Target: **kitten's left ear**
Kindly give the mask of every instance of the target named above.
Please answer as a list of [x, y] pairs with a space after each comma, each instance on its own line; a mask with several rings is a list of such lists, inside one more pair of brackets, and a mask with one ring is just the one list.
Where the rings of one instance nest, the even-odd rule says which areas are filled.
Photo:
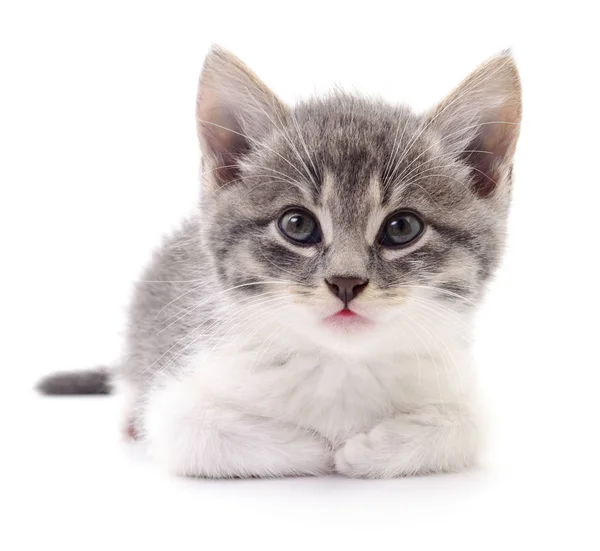
[[272, 130], [282, 124], [288, 113], [287, 107], [274, 94], [242, 61], [226, 50], [218, 46], [213, 46], [206, 57], [200, 79], [197, 101], [197, 129], [201, 148], [212, 169], [210, 173], [217, 185], [224, 185], [236, 178], [240, 158], [254, 146], [261, 143]]
[[472, 169], [472, 183], [474, 191], [481, 197], [487, 197], [493, 194], [499, 184], [509, 176], [511, 164], [519, 134], [521, 118], [521, 88], [517, 67], [510, 52], [504, 52], [490, 60], [477, 69], [466, 79], [440, 104], [428, 116], [428, 124], [441, 134], [442, 143], [454, 149], [457, 155], [468, 163]]

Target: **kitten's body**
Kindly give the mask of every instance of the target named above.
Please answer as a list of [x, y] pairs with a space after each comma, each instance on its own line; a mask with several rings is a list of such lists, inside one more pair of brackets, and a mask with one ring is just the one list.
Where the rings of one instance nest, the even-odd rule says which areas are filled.
[[[159, 251], [139, 287], [132, 307], [128, 354], [118, 373], [129, 407], [126, 423], [134, 423], [135, 431], [149, 440], [153, 454], [174, 472], [212, 476], [258, 476], [329, 472], [333, 467], [333, 453], [352, 437], [364, 433], [381, 421], [399, 415], [407, 422], [417, 410], [417, 424], [449, 421], [444, 411], [470, 418], [472, 381], [464, 339], [465, 326], [458, 325], [456, 332], [441, 324], [429, 325], [428, 331], [435, 331], [435, 339], [426, 331], [416, 339], [414, 329], [405, 336], [395, 335], [394, 342], [382, 335], [347, 351], [315, 347], [313, 340], [280, 332], [277, 317], [256, 326], [252, 315], [234, 318], [235, 333], [226, 321], [236, 303], [217, 299], [223, 289], [210, 269], [197, 239], [199, 220], [190, 220]], [[441, 459], [427, 467], [406, 453], [396, 453], [397, 446], [391, 446], [404, 474], [464, 467], [474, 455], [477, 447], [474, 416], [468, 423], [471, 432], [455, 451], [468, 457]], [[338, 470], [351, 475], [384, 476], [391, 467], [378, 465], [369, 458], [353, 468], [340, 452]], [[224, 436], [230, 446], [237, 438], [240, 451], [224, 450], [211, 440], [211, 431], [202, 431], [206, 442], [199, 442], [198, 426], [214, 415], [211, 425], [220, 441]], [[206, 403], [221, 403], [240, 414], [239, 420], [228, 415], [221, 425]], [[290, 445], [269, 450], [263, 440], [269, 437], [278, 441], [290, 439]], [[232, 455], [245, 457], [231, 466], [223, 459]], [[255, 468], [245, 465], [254, 452], [257, 456]], [[470, 315], [467, 311], [461, 321], [468, 325]], [[311, 460], [301, 457], [305, 446]], [[201, 338], [193, 328], [203, 326]], [[207, 469], [209, 450], [214, 454]], [[434, 342], [443, 337], [444, 346]], [[270, 465], [279, 458], [279, 466]]]
[[[115, 376], [127, 400], [127, 431], [148, 440], [152, 455], [174, 473], [215, 477], [317, 474], [335, 471], [351, 476], [379, 477], [461, 469], [474, 463], [479, 447], [476, 399], [467, 343], [473, 309], [500, 255], [509, 196], [511, 159], [518, 132], [518, 81], [511, 57], [501, 56], [470, 79], [434, 113], [421, 118], [405, 110], [340, 94], [288, 110], [237, 59], [215, 49], [205, 64], [199, 99], [199, 131], [206, 162], [202, 206], [156, 254], [138, 287], [131, 310], [127, 350]], [[378, 240], [382, 220], [399, 208], [419, 212], [427, 226], [413, 246], [385, 249]], [[277, 216], [292, 205], [299, 205], [317, 216], [323, 243], [309, 247], [289, 243], [277, 229]], [[341, 303], [323, 283], [337, 275], [362, 278], [366, 287], [350, 304], [359, 321], [337, 318]], [[483, 149], [494, 155], [494, 163], [478, 157]], [[506, 132], [503, 120], [517, 128]], [[506, 104], [512, 111], [501, 119]], [[479, 131], [487, 126], [497, 133]]]

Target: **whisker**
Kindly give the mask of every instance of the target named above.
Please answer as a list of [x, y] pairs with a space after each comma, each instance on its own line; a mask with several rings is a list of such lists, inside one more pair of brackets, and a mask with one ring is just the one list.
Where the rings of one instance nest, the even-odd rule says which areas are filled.
[[[435, 339], [436, 345], [440, 353], [439, 343], [443, 346], [446, 351], [446, 355], [448, 356], [454, 367], [455, 379], [458, 392], [462, 391], [462, 379], [460, 370], [449, 347], [447, 345], [444, 339], [438, 335]], [[448, 380], [450, 380], [450, 377], [447, 366], [446, 356], [442, 355], [444, 360], [444, 365], [446, 373]], [[427, 329], [425, 321], [422, 326], [429, 332], [433, 339], [431, 332]], [[415, 314], [415, 321], [417, 316]]]
[[[158, 335], [176, 323], [180, 321], [192, 312], [196, 311], [199, 307], [204, 305], [209, 302], [203, 301], [199, 304], [197, 303], [189, 307], [174, 314], [165, 320], [164, 322], [168, 321], [177, 315], [177, 318], [166, 326], [161, 329], [157, 334]], [[246, 297], [237, 299], [236, 306], [242, 304], [246, 303], [257, 298], [255, 297]], [[282, 294], [278, 291], [270, 291], [261, 293], [260, 297], [266, 297], [274, 295], [278, 295]], [[210, 297], [211, 299], [215, 297]]]
[[[193, 310], [194, 310], [214, 300], [216, 297], [238, 289], [259, 285], [274, 284], [297, 284], [302, 285], [302, 283], [296, 281], [280, 280], [262, 280], [264, 281], [251, 282], [238, 285], [212, 293], [210, 296], [194, 305]], [[170, 320], [181, 312], [174, 314], [162, 321], [166, 322]], [[169, 324], [160, 331], [162, 332], [173, 324]]]
[[[433, 364], [436, 376], [438, 389], [438, 394], [441, 406], [445, 410], [444, 402], [441, 391], [441, 382], [439, 374], [439, 370], [433, 354], [432, 353], [431, 349], [421, 336], [416, 330], [414, 333], [420, 341], [425, 347]], [[404, 312], [410, 320], [416, 321], [417, 325], [415, 329], [420, 327], [422, 330], [422, 325], [408, 312]]]
[[[187, 349], [192, 346], [203, 336], [209, 336], [209, 334], [197, 334], [200, 329], [208, 323], [213, 323], [210, 327], [214, 327], [220, 324], [228, 324], [229, 328], [224, 337], [242, 324], [232, 324], [234, 317], [232, 316], [222, 320], [206, 320], [199, 325], [191, 329], [185, 336], [181, 338], [175, 343], [147, 368], [140, 374], [143, 375], [153, 367], [172, 350], [179, 344], [190, 337], [194, 333], [197, 335], [173, 357], [166, 364], [160, 368], [158, 372], [162, 372], [180, 358]], [[247, 312], [253, 308], [271, 302], [275, 302], [287, 299], [286, 295], [278, 297], [273, 297], [267, 300], [260, 301], [260, 304], [250, 304], [240, 310], [236, 311], [236, 316], [241, 317], [241, 314]]]
[[439, 287], [429, 285], [415, 284], [404, 284], [396, 283], [391, 286], [406, 288], [420, 288], [432, 290], [450, 295], [462, 300], [473, 306], [477, 306], [478, 305], [466, 297], [465, 297], [455, 292]]

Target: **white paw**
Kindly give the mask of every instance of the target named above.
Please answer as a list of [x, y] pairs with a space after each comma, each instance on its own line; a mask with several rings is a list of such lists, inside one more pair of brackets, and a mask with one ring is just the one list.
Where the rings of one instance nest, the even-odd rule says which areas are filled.
[[360, 433], [349, 439], [335, 454], [335, 463], [336, 471], [350, 477], [375, 478], [387, 478], [420, 474], [461, 470], [473, 464], [476, 454], [476, 440], [469, 428], [462, 427], [457, 421], [440, 422], [439, 418], [429, 416], [404, 416], [382, 422], [367, 433]]
[[349, 439], [335, 454], [335, 465], [336, 471], [350, 477], [378, 477], [383, 475], [375, 473], [377, 464], [380, 463], [381, 457], [379, 457], [381, 450], [381, 436], [373, 431], [369, 433], [360, 433]]
[[230, 407], [229, 402], [219, 404], [216, 400], [208, 398], [186, 381], [174, 381], [164, 387], [153, 392], [150, 397], [145, 418], [146, 432], [150, 455], [169, 472], [177, 475], [214, 478], [251, 477], [272, 477], [302, 475], [319, 475], [331, 472], [331, 454], [327, 442], [306, 431], [281, 424], [274, 420], [249, 414]]

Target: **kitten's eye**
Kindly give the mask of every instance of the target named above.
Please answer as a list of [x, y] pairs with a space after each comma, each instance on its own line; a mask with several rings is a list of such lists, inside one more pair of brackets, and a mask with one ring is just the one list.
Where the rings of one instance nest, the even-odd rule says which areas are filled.
[[408, 244], [420, 236], [424, 228], [423, 222], [414, 214], [410, 212], [397, 212], [390, 216], [383, 224], [381, 238], [381, 245], [388, 247], [399, 247]]
[[320, 231], [317, 223], [314, 217], [308, 212], [302, 209], [296, 208], [286, 211], [280, 218], [278, 224], [280, 230], [284, 236], [296, 243], [307, 245], [315, 244], [321, 241]]

